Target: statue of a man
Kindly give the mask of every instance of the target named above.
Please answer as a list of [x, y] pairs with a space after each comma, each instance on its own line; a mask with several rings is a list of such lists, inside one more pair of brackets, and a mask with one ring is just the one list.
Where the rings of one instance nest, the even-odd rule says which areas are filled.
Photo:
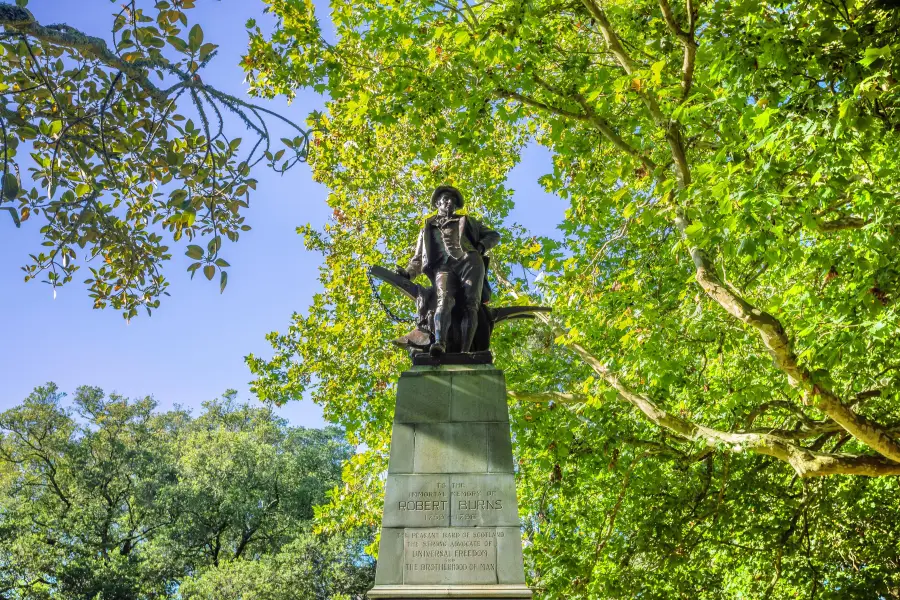
[[451, 312], [459, 296], [464, 302], [464, 315], [460, 324], [461, 352], [470, 351], [478, 323], [479, 306], [490, 299], [490, 289], [487, 280], [487, 259], [484, 254], [499, 242], [499, 234], [489, 229], [473, 217], [455, 214], [455, 210], [462, 208], [464, 203], [462, 194], [453, 186], [440, 186], [434, 192], [431, 199], [432, 207], [437, 208], [437, 215], [427, 219], [419, 237], [415, 252], [406, 269], [397, 269], [401, 274], [412, 279], [424, 272], [432, 282], [436, 293], [436, 306], [434, 314], [434, 341], [430, 348], [431, 356], [439, 356], [446, 352], [448, 333], [451, 322]]

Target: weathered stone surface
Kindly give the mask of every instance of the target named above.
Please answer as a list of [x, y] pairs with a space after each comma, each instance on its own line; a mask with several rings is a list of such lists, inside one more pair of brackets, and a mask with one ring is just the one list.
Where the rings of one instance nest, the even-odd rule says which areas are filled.
[[389, 557], [399, 557], [404, 555], [404, 529], [383, 527], [379, 547], [379, 557], [384, 557], [388, 560], [379, 560], [375, 580], [375, 585], [394, 585], [403, 583], [403, 562]]
[[483, 421], [508, 422], [508, 410], [506, 398], [505, 382], [502, 373], [498, 371], [490, 372], [459, 374], [452, 376], [450, 414], [450, 421]]
[[416, 425], [414, 460], [414, 473], [486, 472], [488, 466], [486, 424], [482, 423], [422, 423]]
[[526, 600], [532, 597], [532, 591], [523, 584], [478, 584], [474, 585], [423, 584], [419, 585], [378, 585], [368, 592], [367, 597], [371, 600], [421, 600], [425, 598], [480, 600], [496, 599], [519, 600]]
[[514, 469], [509, 424], [505, 422], [501, 423], [488, 423], [486, 432], [487, 436], [488, 454], [488, 471], [494, 473], [513, 473]]
[[516, 493], [514, 474], [455, 474], [450, 476], [450, 525], [462, 527], [505, 526], [517, 527], [520, 525], [517, 512]]
[[432, 374], [424, 374], [417, 377], [401, 377], [398, 386], [394, 422], [401, 423], [445, 422], [450, 420], [451, 377]]
[[519, 527], [497, 527], [497, 566], [498, 584], [520, 584], [524, 585], [525, 581], [523, 563], [521, 532]]
[[390, 451], [389, 468], [389, 473], [413, 473], [414, 455], [415, 427], [410, 424], [406, 424], [395, 422], [393, 426]]
[[450, 478], [446, 475], [427, 475], [412, 474], [408, 475], [389, 475], [385, 491], [385, 505], [382, 523], [382, 527], [428, 527], [445, 526], [450, 524]]

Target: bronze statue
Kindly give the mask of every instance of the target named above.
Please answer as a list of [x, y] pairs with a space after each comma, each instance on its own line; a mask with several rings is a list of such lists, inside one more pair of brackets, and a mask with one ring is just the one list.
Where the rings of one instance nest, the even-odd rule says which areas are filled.
[[490, 301], [490, 288], [487, 279], [488, 258], [484, 254], [499, 242], [499, 234], [487, 228], [473, 217], [456, 215], [454, 211], [463, 207], [464, 201], [460, 192], [452, 186], [440, 186], [434, 192], [431, 199], [432, 207], [437, 209], [438, 214], [427, 219], [419, 235], [415, 253], [406, 269], [398, 268], [400, 274], [412, 279], [424, 272], [432, 282], [436, 292], [436, 308], [433, 316], [434, 328], [434, 341], [430, 348], [430, 354], [435, 357], [443, 355], [446, 351], [452, 311], [459, 296], [463, 307], [460, 329], [459, 352], [470, 352], [478, 323], [478, 314], [481, 304]]
[[[457, 362], [461, 360], [473, 362], [492, 362], [488, 351], [493, 324], [508, 319], [534, 317], [531, 313], [540, 311], [549, 312], [547, 307], [518, 306], [495, 309], [488, 306], [491, 291], [487, 277], [489, 258], [484, 255], [500, 241], [500, 236], [472, 216], [455, 214], [464, 204], [463, 196], [455, 187], [443, 185], [432, 193], [431, 203], [438, 213], [427, 219], [419, 235], [414, 255], [406, 268], [398, 267], [395, 272], [379, 267], [370, 267], [370, 274], [394, 285], [417, 303], [417, 328], [393, 342], [409, 350], [415, 362], [427, 351], [431, 362]], [[412, 282], [420, 274], [425, 274], [432, 283], [430, 288]]]

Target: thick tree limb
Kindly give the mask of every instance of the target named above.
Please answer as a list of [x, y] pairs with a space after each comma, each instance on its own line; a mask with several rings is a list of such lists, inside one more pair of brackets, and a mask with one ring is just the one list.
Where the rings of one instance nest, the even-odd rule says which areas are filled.
[[[678, 122], [670, 119], [663, 113], [655, 96], [652, 92], [644, 91], [637, 91], [639, 96], [650, 114], [654, 124], [665, 132], [665, 136], [672, 156], [676, 166], [676, 171], [679, 182], [682, 187], [690, 186], [691, 176], [682, 134]], [[594, 0], [582, 0], [582, 2], [597, 23], [608, 48], [626, 74], [631, 75], [641, 67], [626, 52], [605, 13]]]
[[[900, 462], [900, 444], [882, 426], [856, 414], [823, 384], [814, 382], [809, 371], [799, 365], [783, 326], [775, 317], [753, 306], [721, 282], [705, 252], [695, 245], [689, 250], [696, 269], [696, 279], [706, 294], [733, 316], [756, 329], [779, 369], [786, 374], [793, 385], [802, 389], [812, 398], [815, 405], [855, 437], [892, 461]], [[676, 122], [666, 122], [652, 94], [640, 93], [656, 124], [664, 129], [677, 170], [679, 186], [682, 190], [691, 184], [691, 175], [680, 130]], [[604, 12], [594, 0], [581, 0], [597, 23], [608, 48], [627, 74], [632, 74], [638, 66], [625, 50]], [[678, 28], [667, 2], [661, 0], [665, 20], [676, 33], [685, 33]], [[676, 225], [684, 236], [689, 223], [682, 211], [676, 218]], [[837, 220], [830, 230], [842, 229], [845, 225], [860, 226], [856, 220]]]
[[577, 94], [576, 99], [582, 107], [585, 112], [590, 123], [609, 141], [620, 150], [640, 162], [647, 168], [650, 174], [656, 169], [656, 165], [652, 159], [644, 153], [633, 147], [620, 136], [612, 127], [607, 120], [597, 114], [583, 96]]
[[548, 104], [523, 95], [514, 91], [499, 88], [494, 91], [498, 95], [505, 98], [515, 100], [525, 105], [557, 115], [582, 121], [588, 120], [588, 117], [584, 114], [555, 107]]
[[693, 9], [692, 2], [688, 0], [687, 7], [690, 22], [689, 27], [689, 31], [685, 31], [680, 28], [677, 23], [668, 0], [659, 0], [659, 4], [665, 21], [668, 27], [682, 45], [684, 49], [682, 88], [682, 98], [686, 99], [689, 94], [692, 84], [696, 55], [697, 45], [694, 38], [693, 17]]
[[[728, 446], [734, 452], [748, 451], [776, 458], [791, 465], [800, 477], [807, 477], [844, 474], [872, 476], [900, 475], [900, 462], [877, 456], [862, 456], [821, 452], [803, 448], [776, 434], [761, 432], [727, 432], [699, 425], [670, 413], [656, 404], [648, 397], [633, 390], [595, 356], [580, 344], [570, 342], [565, 345], [576, 354], [616, 392], [618, 396], [639, 410], [651, 422], [674, 433], [687, 440], [699, 442], [711, 447]], [[565, 331], [553, 324], [549, 315], [537, 313], [536, 317], [549, 326], [557, 337], [565, 335]], [[516, 299], [522, 297], [503, 277], [498, 274], [499, 279]]]
[[[795, 442], [817, 438], [813, 444], [808, 448], [817, 451], [828, 437], [845, 430], [837, 423], [833, 421], [817, 421], [805, 416], [799, 408], [786, 401], [773, 401], [763, 403], [749, 415], [746, 421], [746, 429], [740, 431], [732, 432], [738, 434], [767, 434], [790, 441]], [[523, 392], [510, 390], [507, 395], [521, 403], [540, 405], [547, 405], [551, 403], [562, 405], [576, 405], [587, 401], [587, 397], [577, 394], [556, 391], [534, 392]], [[801, 425], [793, 429], [786, 429], [775, 427], [751, 427], [755, 418], [767, 410], [774, 407], [783, 408], [797, 415], [802, 421]], [[894, 433], [900, 431], [900, 425], [894, 424], [886, 427], [886, 431]]]
[[[900, 444], [882, 426], [856, 414], [847, 406], [823, 383], [815, 381], [810, 372], [799, 363], [783, 326], [773, 315], [753, 306], [742, 297], [722, 283], [706, 253], [699, 247], [691, 246], [690, 254], [696, 269], [696, 280], [707, 295], [738, 320], [756, 329], [779, 370], [786, 374], [790, 383], [807, 393], [813, 404], [838, 423], [850, 434], [887, 458], [900, 463]], [[686, 239], [687, 219], [680, 212], [676, 218], [676, 225]]]
[[842, 216], [829, 221], [825, 221], [820, 219], [816, 219], [816, 228], [819, 232], [827, 233], [851, 229], [859, 229], [867, 225], [870, 221], [862, 218], [851, 216]]
[[608, 48], [627, 74], [631, 75], [637, 69], [637, 65], [625, 50], [621, 43], [605, 13], [594, 0], [582, 0], [583, 4], [597, 23], [600, 29]]
[[84, 57], [97, 60], [111, 68], [123, 72], [128, 78], [137, 83], [156, 101], [163, 102], [168, 97], [169, 91], [160, 89], [148, 79], [146, 68], [155, 66], [151, 61], [141, 61], [127, 62], [111, 51], [103, 39], [84, 34], [70, 27], [58, 29], [40, 25], [29, 10], [0, 2], [0, 25], [43, 42], [77, 51]]

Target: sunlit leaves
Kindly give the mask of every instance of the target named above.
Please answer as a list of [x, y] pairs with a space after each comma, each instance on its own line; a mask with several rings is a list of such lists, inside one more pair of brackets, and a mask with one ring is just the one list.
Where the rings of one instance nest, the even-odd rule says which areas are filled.
[[[900, 95], [895, 49], [900, 16], [879, 2], [775, 4], [757, 1], [693, 3], [693, 16], [682, 2], [668, 2], [680, 32], [694, 25], [696, 63], [685, 95], [685, 45], [666, 22], [657, 1], [598, 2], [634, 64], [626, 71], [584, 2], [346, 2], [333, 5], [335, 39], [325, 39], [310, 1], [270, 0], [271, 11], [282, 20], [270, 37], [253, 28], [245, 64], [257, 93], [293, 95], [298, 87], [329, 93], [331, 101], [310, 155], [315, 177], [329, 186], [333, 217], [322, 230], [302, 229], [308, 247], [325, 255], [321, 295], [284, 333], [269, 335], [277, 354], [271, 361], [250, 357], [259, 394], [282, 402], [308, 392], [370, 449], [346, 470], [347, 485], [322, 512], [323, 526], [377, 519], [392, 399], [389, 389], [404, 361], [384, 347], [403, 328], [386, 322], [363, 277], [365, 264], [401, 264], [407, 257], [431, 185], [460, 183], [475, 210], [505, 230], [491, 263], [511, 285], [496, 285], [498, 304], [514, 301], [509, 289], [552, 306], [563, 336], [531, 324], [502, 325], [495, 334], [494, 351], [519, 399], [511, 407], [533, 581], [546, 597], [794, 597], [820, 592], [864, 598], [896, 588], [897, 549], [890, 542], [894, 480], [798, 482], [789, 467], [730, 446], [703, 449], [649, 423], [565, 349], [576, 341], [629, 385], [676, 416], [723, 431], [778, 430], [805, 447], [856, 454], [871, 450], [843, 435], [796, 437], [804, 419], [823, 420], [777, 368], [757, 336], [701, 292], [688, 251], [695, 245], [707, 252], [722, 283], [781, 320], [804, 367], [851, 403], [868, 390], [880, 391], [858, 406], [865, 415], [886, 424], [898, 422], [898, 256]], [[568, 205], [557, 239], [539, 239], [505, 221], [511, 199], [540, 211], [523, 195], [508, 197], [502, 181], [526, 142], [541, 144], [551, 154], [550, 172], [529, 174]], [[672, 149], [681, 136], [690, 184], [678, 182]], [[862, 540], [852, 530], [867, 522], [883, 532]], [[673, 224], [679, 207], [690, 221], [682, 237]], [[885, 510], [886, 520], [861, 508], [863, 498]], [[850, 547], [867, 560], [846, 562]], [[550, 391], [571, 395], [526, 399]]]
[[[193, 7], [193, 0], [142, 2], [134, 0], [121, 5], [112, 16], [112, 45], [65, 26], [43, 28], [28, 12], [11, 6], [1, 13], [5, 36], [0, 42], [0, 62], [3, 68], [0, 154], [3, 182], [0, 210], [15, 223], [41, 221], [42, 251], [31, 254], [31, 262], [23, 268], [26, 281], [41, 280], [55, 288], [70, 283], [80, 268], [88, 266], [92, 275], [84, 280], [95, 308], [113, 307], [129, 320], [143, 308], [148, 314], [158, 306], [169, 285], [161, 269], [171, 256], [167, 242], [214, 240], [202, 263], [187, 270], [192, 274], [202, 267], [207, 279], [219, 272], [220, 290], [226, 282], [221, 240], [236, 242], [250, 227], [243, 218], [250, 193], [257, 186], [251, 168], [278, 153], [280, 172], [306, 160], [308, 132], [287, 120], [282, 121], [296, 133], [289, 148], [272, 149], [262, 111], [238, 98], [225, 94], [201, 79], [201, 70], [214, 55], [218, 46], [205, 40], [200, 24], [189, 25], [186, 11]], [[240, 138], [232, 138], [221, 114], [235, 115], [255, 139], [252, 145], [242, 148]]]

